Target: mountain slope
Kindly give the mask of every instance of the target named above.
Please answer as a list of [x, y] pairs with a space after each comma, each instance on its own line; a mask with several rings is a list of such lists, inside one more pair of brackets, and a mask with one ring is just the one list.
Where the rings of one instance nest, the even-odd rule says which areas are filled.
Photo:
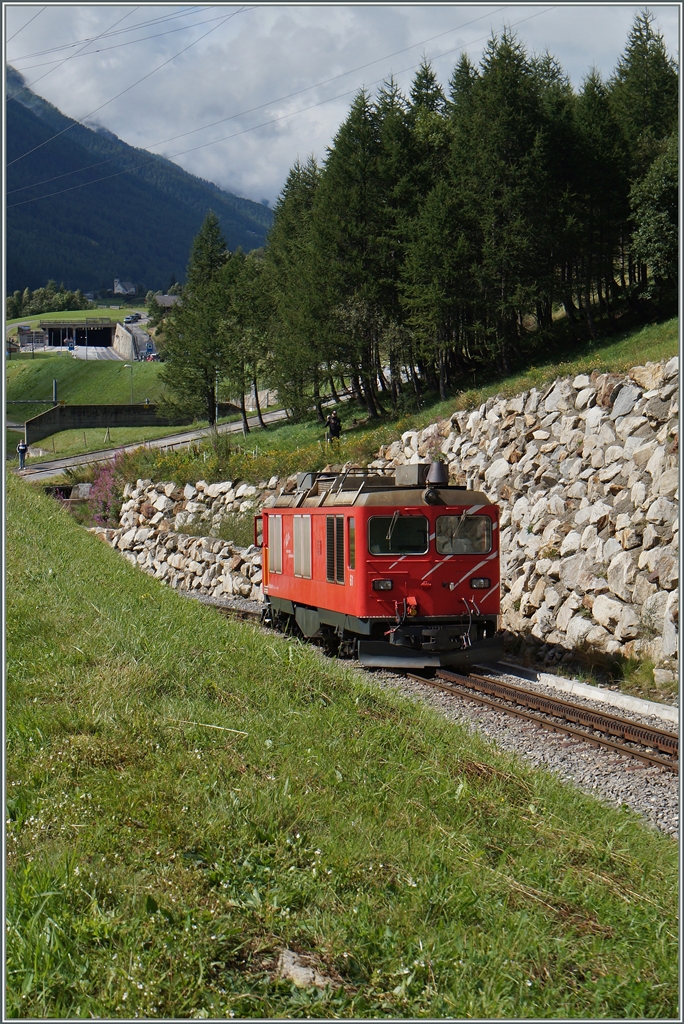
[[[229, 248], [249, 250], [263, 245], [273, 217], [268, 207], [238, 197], [188, 173], [170, 161], [127, 145], [107, 130], [93, 130], [74, 122], [23, 85], [22, 77], [8, 68], [7, 109], [7, 291], [38, 287], [51, 277], [71, 288], [94, 290], [112, 287], [114, 277], [133, 281], [142, 289], [166, 287], [172, 274], [183, 274], [192, 240], [210, 208], [218, 214]], [[12, 161], [71, 125], [67, 132], [12, 165]], [[35, 184], [62, 174], [47, 185]]]

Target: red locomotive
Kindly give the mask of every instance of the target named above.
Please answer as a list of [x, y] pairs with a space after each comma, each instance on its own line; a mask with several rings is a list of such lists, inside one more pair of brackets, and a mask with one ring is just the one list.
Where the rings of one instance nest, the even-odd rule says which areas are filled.
[[332, 654], [357, 655], [362, 664], [369, 667], [427, 669], [493, 661], [502, 656], [501, 642], [496, 636], [500, 599], [498, 508], [482, 493], [448, 486], [444, 465], [403, 465], [390, 475], [353, 469], [341, 474], [300, 473], [295, 491], [281, 494], [260, 516], [266, 624], [294, 629], [324, 645]]

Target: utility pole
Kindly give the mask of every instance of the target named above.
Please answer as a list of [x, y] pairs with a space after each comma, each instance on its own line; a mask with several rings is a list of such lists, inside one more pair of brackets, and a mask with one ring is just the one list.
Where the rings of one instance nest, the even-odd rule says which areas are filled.
[[133, 405], [133, 368], [131, 364], [124, 364], [124, 368], [129, 368], [131, 372], [130, 377], [130, 404]]
[[215, 428], [218, 433], [219, 404], [218, 387], [219, 389], [219, 372], [216, 368], [215, 377]]

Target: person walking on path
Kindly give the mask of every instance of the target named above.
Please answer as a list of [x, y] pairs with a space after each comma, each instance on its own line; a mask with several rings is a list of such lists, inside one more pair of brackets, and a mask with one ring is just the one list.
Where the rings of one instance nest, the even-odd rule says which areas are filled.
[[28, 446], [23, 438], [17, 446], [17, 451], [19, 455], [19, 469], [22, 470], [25, 468], [25, 460], [26, 454], [28, 450]]
[[327, 441], [331, 443], [333, 439], [339, 439], [341, 432], [341, 422], [335, 410], [333, 410], [326, 419], [327, 435]]

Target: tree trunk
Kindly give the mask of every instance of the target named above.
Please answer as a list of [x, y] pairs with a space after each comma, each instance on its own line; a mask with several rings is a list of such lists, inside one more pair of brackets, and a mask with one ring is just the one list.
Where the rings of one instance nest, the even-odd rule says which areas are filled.
[[366, 408], [366, 404], [358, 374], [353, 374], [351, 377], [351, 388], [353, 397], [361, 408]]
[[245, 436], [250, 432], [250, 428], [248, 422], [244, 388], [241, 393], [241, 410], [242, 418], [243, 436]]
[[439, 392], [441, 401], [445, 400], [447, 396], [446, 392], [445, 369], [445, 355], [444, 350], [441, 346], [438, 351], [439, 369]]
[[257, 379], [255, 374], [253, 378], [253, 383], [255, 398], [256, 410], [259, 422], [262, 429], [266, 430], [267, 426], [263, 419], [262, 413], [261, 411], [258, 393]]
[[590, 285], [587, 280], [585, 283], [585, 297], [586, 315], [587, 323], [591, 339], [594, 341], [597, 339], [597, 333], [591, 304]]
[[368, 373], [364, 372], [361, 376], [362, 393], [364, 400], [364, 406], [370, 418], [374, 419], [378, 418], [378, 411], [375, 402]]
[[216, 424], [216, 395], [213, 384], [212, 386], [206, 386], [205, 397], [205, 401], [207, 409], [209, 426], [214, 428]]
[[316, 375], [313, 382], [315, 407], [318, 421], [320, 423], [325, 423], [325, 417], [323, 413], [318, 376]]
[[336, 404], [340, 404], [340, 399], [335, 386], [333, 377], [332, 373], [329, 373], [328, 380], [331, 392], [331, 396]]

